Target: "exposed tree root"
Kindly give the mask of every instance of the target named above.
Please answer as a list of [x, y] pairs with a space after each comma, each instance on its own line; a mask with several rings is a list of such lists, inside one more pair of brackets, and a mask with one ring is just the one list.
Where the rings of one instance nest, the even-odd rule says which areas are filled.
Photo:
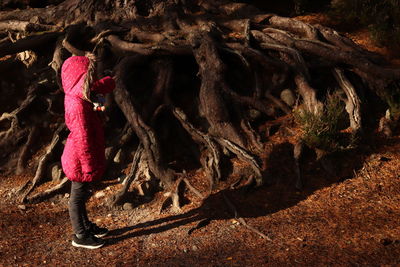
[[357, 93], [354, 87], [350, 82], [345, 76], [342, 70], [335, 68], [334, 73], [336, 79], [343, 90], [346, 94], [347, 98], [346, 105], [346, 110], [349, 114], [350, 126], [354, 133], [356, 133], [362, 129], [361, 112], [361, 101], [357, 94]]
[[25, 200], [25, 202], [30, 203], [37, 203], [43, 201], [52, 197], [65, 190], [70, 184], [70, 180], [66, 177], [65, 177], [55, 186], [49, 189], [42, 192], [40, 192], [32, 196], [27, 196]]
[[242, 159], [244, 161], [249, 163], [253, 170], [254, 171], [255, 179], [257, 186], [261, 186], [263, 183], [263, 179], [261, 171], [261, 167], [258, 163], [255, 157], [251, 155], [244, 149], [225, 139], [219, 139], [218, 142], [223, 146], [238, 156], [238, 158]]
[[228, 111], [227, 104], [220, 89], [226, 86], [224, 76], [225, 67], [219, 56], [215, 43], [210, 36], [206, 35], [200, 40], [193, 40], [193, 42], [199, 42], [199, 47], [194, 50], [194, 55], [199, 66], [199, 72], [202, 78], [202, 84], [200, 88], [199, 98], [200, 102], [200, 112], [207, 120], [210, 125], [209, 133], [212, 135], [220, 136], [229, 140], [241, 146], [247, 146], [244, 138], [239, 131], [231, 122], [232, 121], [231, 116]]
[[50, 25], [46, 25], [37, 23], [33, 23], [25, 21], [11, 20], [5, 21], [0, 21], [0, 31], [6, 30], [10, 31], [33, 32], [52, 31], [56, 31], [61, 29], [62, 28], [56, 26]]
[[111, 162], [114, 158], [117, 152], [123, 147], [132, 139], [133, 135], [133, 131], [129, 124], [126, 124], [120, 135], [116, 138], [116, 141], [112, 147], [106, 152], [106, 156], [107, 166], [111, 166]]
[[187, 178], [183, 178], [183, 180], [190, 191], [194, 193], [194, 195], [195, 195], [201, 200], [205, 199], [204, 198], [204, 196], [194, 187], [193, 187]]
[[172, 185], [173, 175], [173, 171], [165, 167], [160, 158], [160, 147], [154, 130], [144, 122], [142, 118], [136, 110], [130, 99], [130, 95], [126, 88], [125, 84], [122, 80], [126, 75], [126, 68], [137, 60], [137, 58], [131, 58], [131, 59], [121, 63], [119, 70], [118, 77], [122, 77], [119, 80], [118, 86], [114, 93], [116, 102], [123, 112], [127, 120], [131, 125], [144, 147], [147, 159], [149, 163], [150, 171], [158, 178], [162, 181], [167, 188]]
[[0, 44], [0, 57], [25, 51], [26, 50], [36, 49], [48, 43], [51, 43], [59, 37], [62, 34], [57, 32], [55, 33], [52, 32], [48, 33], [44, 33], [40, 35], [33, 36], [29, 36], [25, 38], [16, 41], [16, 42], [12, 43], [11, 41]]
[[272, 241], [272, 239], [268, 237], [268, 236], [261, 232], [257, 229], [247, 224], [245, 220], [239, 215], [237, 210], [233, 203], [232, 203], [226, 195], [227, 194], [222, 193], [224, 200], [231, 211], [234, 215], [235, 219], [239, 222], [244, 226], [253, 232], [257, 234], [261, 237], [269, 241]]
[[135, 183], [138, 179], [140, 174], [139, 169], [140, 160], [141, 160], [143, 153], [143, 146], [139, 145], [136, 151], [132, 161], [129, 173], [125, 178], [123, 182], [123, 187], [111, 200], [111, 206], [117, 206], [123, 204], [126, 199], [126, 195], [132, 183]]
[[179, 193], [179, 189], [180, 185], [183, 180], [183, 177], [181, 177], [176, 180], [174, 185], [171, 190], [163, 194], [167, 198], [165, 198], [160, 207], [160, 209], [159, 213], [160, 213], [168, 206], [170, 201], [172, 202], [172, 211], [177, 213], [181, 212], [180, 200]]
[[46, 172], [46, 168], [52, 155], [55, 148], [59, 143], [61, 141], [60, 134], [65, 128], [65, 124], [61, 124], [55, 132], [53, 138], [51, 142], [46, 149], [46, 151], [39, 161], [39, 163], [34, 177], [31, 182], [30, 180], [24, 185], [20, 188], [18, 193], [21, 194], [21, 202], [25, 202], [28, 196], [33, 190], [36, 186], [40, 184], [43, 180], [45, 178], [44, 175]]
[[222, 176], [221, 171], [220, 164], [222, 155], [221, 150], [216, 142], [211, 138], [207, 135], [203, 133], [192, 125], [188, 121], [186, 116], [183, 111], [177, 108], [174, 108], [173, 111], [174, 116], [180, 121], [182, 125], [192, 136], [195, 141], [207, 148], [207, 151], [202, 158], [201, 163], [209, 179], [210, 184], [209, 188], [210, 192], [213, 190], [214, 184], [220, 180]]
[[27, 160], [29, 156], [29, 152], [31, 148], [31, 147], [35, 141], [37, 136], [39, 132], [39, 130], [37, 126], [33, 126], [30, 130], [27, 140], [21, 151], [19, 156], [17, 165], [16, 170], [16, 172], [15, 172], [17, 175], [22, 173], [25, 169], [26, 168]]
[[15, 140], [15, 136], [19, 130], [20, 132], [21, 130], [20, 122], [19, 118], [19, 114], [25, 110], [36, 98], [36, 87], [31, 87], [29, 90], [27, 95], [23, 102], [19, 105], [19, 107], [14, 110], [10, 113], [8, 113], [4, 112], [0, 117], [0, 122], [7, 120], [11, 121], [10, 126], [6, 131], [4, 131], [0, 132], [0, 146], [5, 146], [10, 143], [15, 143], [11, 140]]
[[[122, 1], [66, 0], [58, 5], [42, 9], [31, 9], [0, 12], [0, 57], [33, 51], [39, 58], [34, 62], [24, 61], [30, 69], [44, 62], [55, 71], [55, 77], [46, 77], [48, 87], [61, 87], [60, 72], [63, 60], [70, 55], [86, 55], [97, 44], [101, 45], [100, 66], [116, 72], [117, 88], [113, 94], [116, 105], [110, 107], [118, 128], [126, 125], [119, 137], [111, 139], [107, 157], [110, 162], [120, 148], [135, 149], [129, 141], [136, 135], [140, 144], [135, 153], [129, 174], [125, 180], [123, 188], [112, 201], [113, 206], [124, 202], [131, 185], [139, 187], [152, 179], [158, 179], [165, 192], [166, 202], [172, 201], [172, 209], [179, 210], [179, 190], [183, 181], [192, 193], [201, 199], [205, 197], [179, 173], [188, 166], [181, 166], [174, 157], [179, 153], [195, 168], [202, 168], [208, 181], [210, 194], [224, 176], [224, 165], [229, 157], [235, 157], [252, 167], [253, 174], [246, 177], [248, 184], [262, 185], [264, 181], [263, 173], [268, 166], [261, 166], [259, 159], [268, 157], [267, 140], [270, 133], [260, 136], [259, 126], [284, 114], [291, 114], [294, 104], [287, 105], [281, 96], [283, 90], [293, 91], [300, 108], [319, 115], [324, 109], [325, 98], [329, 90], [343, 90], [346, 96], [345, 103], [349, 118], [349, 128], [356, 134], [365, 128], [362, 111], [366, 109], [366, 104], [360, 96], [361, 90], [369, 90], [380, 96], [397, 94], [391, 86], [400, 80], [400, 69], [387, 67], [380, 57], [357, 46], [349, 39], [328, 28], [308, 24], [297, 20], [264, 13], [244, 3], [233, 3], [227, 0], [207, 1], [194, 0], [188, 1]], [[35, 87], [31, 86], [25, 99], [21, 99], [17, 109], [1, 114], [0, 146], [8, 155], [12, 149], [20, 152], [16, 173], [23, 172], [29, 155], [28, 151], [35, 139], [35, 127], [19, 115], [37, 99], [44, 99], [48, 102], [47, 112], [57, 119], [48, 123], [59, 125], [59, 114], [53, 112], [59, 96], [41, 97]], [[59, 140], [60, 129], [46, 129], [54, 134], [52, 142], [46, 149], [46, 154], [37, 160], [38, 166], [34, 178], [21, 189], [23, 200], [33, 199], [27, 197], [44, 176], [44, 171]], [[303, 145], [300, 141], [294, 148], [298, 190], [302, 187], [300, 158]], [[0, 69], [8, 68], [9, 62], [2, 61]], [[323, 151], [317, 158], [323, 163]], [[27, 143], [20, 144], [28, 134]], [[14, 42], [16, 34], [22, 37]], [[386, 120], [381, 123], [386, 125], [390, 122]]]

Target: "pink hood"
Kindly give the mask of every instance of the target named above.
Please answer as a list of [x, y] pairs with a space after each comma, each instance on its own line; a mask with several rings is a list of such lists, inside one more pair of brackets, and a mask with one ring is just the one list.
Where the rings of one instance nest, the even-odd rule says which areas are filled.
[[78, 97], [82, 97], [82, 93], [81, 90], [75, 90], [77, 89], [81, 89], [81, 86], [75, 86], [79, 83], [83, 83], [89, 64], [89, 59], [84, 56], [74, 56], [67, 59], [64, 63], [62, 67], [61, 74], [62, 84], [65, 94], [74, 96]]

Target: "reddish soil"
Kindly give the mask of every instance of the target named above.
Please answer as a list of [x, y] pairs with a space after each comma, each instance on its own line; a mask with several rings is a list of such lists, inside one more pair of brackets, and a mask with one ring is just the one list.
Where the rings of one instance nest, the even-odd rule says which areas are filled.
[[[337, 176], [329, 176], [317, 165], [306, 166], [305, 172], [307, 181], [306, 188], [302, 193], [294, 191], [292, 164], [288, 159], [284, 143], [277, 153], [283, 156], [271, 161], [270, 175], [276, 180], [272, 185], [248, 192], [227, 190], [212, 195], [202, 204], [194, 202], [183, 207], [183, 213], [174, 214], [170, 211], [158, 214], [161, 195], [148, 203], [129, 210], [110, 210], [104, 205], [105, 199], [92, 197], [89, 203], [90, 214], [96, 222], [112, 229], [107, 246], [94, 251], [74, 248], [70, 245], [71, 231], [67, 209], [67, 197], [61, 196], [51, 201], [33, 205], [18, 206], [12, 197], [15, 191], [28, 177], [1, 177], [0, 184], [1, 207], [0, 266], [102, 266], [110, 264], [114, 266], [304, 266], [350, 265], [395, 266], [400, 265], [400, 180], [398, 172], [400, 168], [400, 137], [396, 137], [384, 143], [365, 148], [364, 154], [353, 155], [354, 162], [336, 161]], [[240, 216], [250, 225], [267, 235], [272, 241], [262, 238], [239, 223], [225, 204], [222, 194], [226, 195], [236, 206]], [[98, 185], [97, 191], [104, 191], [107, 197], [117, 186], [108, 181]], [[345, 178], [341, 168], [354, 169], [353, 175], [344, 181], [337, 181]], [[200, 221], [205, 222], [203, 227], [194, 229]]]
[[[387, 140], [375, 139], [355, 150], [335, 154], [322, 163], [302, 163], [306, 183], [303, 191], [296, 191], [294, 185], [295, 174], [292, 156], [292, 135], [282, 126], [274, 137], [271, 156], [266, 160], [268, 185], [248, 191], [240, 189], [216, 191], [202, 203], [187, 193], [188, 204], [184, 205], [180, 214], [167, 209], [160, 214], [159, 209], [163, 197], [161, 193], [129, 210], [112, 210], [107, 207], [105, 200], [121, 187], [116, 180], [104, 181], [96, 186], [96, 192], [104, 192], [104, 196], [91, 198], [88, 204], [90, 216], [100, 225], [107, 226], [112, 230], [105, 247], [95, 250], [78, 249], [71, 246], [71, 230], [67, 207], [68, 197], [64, 195], [55, 197], [47, 202], [31, 205], [18, 205], [15, 197], [16, 189], [32, 177], [24, 176], [0, 177], [0, 266], [228, 266], [400, 266], [400, 175], [400, 135]], [[239, 215], [249, 225], [267, 235], [269, 239], [264, 239], [241, 224], [228, 207], [224, 197], [228, 198], [237, 209]], [[192, 183], [201, 189], [198, 178], [202, 173], [195, 173], [189, 177]], [[235, 178], [238, 172], [234, 171], [230, 179], [221, 185], [222, 189]], [[329, 173], [322, 168], [322, 164], [330, 164], [334, 167]], [[234, 170], [245, 167], [234, 161]], [[36, 189], [40, 191], [52, 185], [48, 183]], [[362, 37], [352, 32], [355, 40]], [[310, 159], [314, 156], [310, 152], [305, 159]], [[367, 45], [372, 47], [372, 42], [366, 41]]]

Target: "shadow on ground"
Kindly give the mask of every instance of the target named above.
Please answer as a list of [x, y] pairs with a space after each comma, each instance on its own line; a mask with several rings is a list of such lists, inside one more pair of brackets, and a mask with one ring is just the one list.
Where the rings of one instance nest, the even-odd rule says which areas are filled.
[[289, 143], [284, 143], [274, 147], [272, 152], [267, 160], [268, 170], [265, 174], [267, 184], [259, 188], [242, 187], [234, 189], [226, 189], [210, 195], [202, 202], [201, 206], [182, 214], [171, 216], [113, 230], [110, 234], [111, 236], [108, 240], [108, 246], [124, 240], [140, 236], [159, 233], [196, 222], [195, 226], [188, 231], [188, 235], [207, 225], [213, 220], [229, 220], [237, 217], [248, 218], [255, 218], [275, 213], [293, 206], [305, 199], [316, 191], [347, 179], [353, 177], [355, 171], [361, 168], [369, 150], [361, 149], [335, 153], [319, 161], [315, 160], [316, 156], [314, 152], [307, 149], [301, 162], [304, 186], [303, 191], [297, 191], [294, 185], [296, 178], [293, 156], [293, 145]]

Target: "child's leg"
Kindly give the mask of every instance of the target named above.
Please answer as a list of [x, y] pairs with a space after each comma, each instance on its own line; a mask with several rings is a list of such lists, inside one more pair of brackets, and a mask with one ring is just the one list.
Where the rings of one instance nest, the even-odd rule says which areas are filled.
[[86, 204], [91, 195], [91, 183], [85, 183], [85, 187], [86, 191], [84, 202], [84, 206], [82, 210], [81, 216], [83, 224], [86, 230], [90, 227], [91, 223], [91, 222], [88, 217], [86, 206]]
[[85, 248], [94, 249], [102, 247], [105, 243], [105, 241], [96, 237], [92, 232], [85, 227], [89, 221], [87, 217], [86, 206], [86, 202], [89, 196], [89, 183], [72, 182], [71, 189], [70, 203], [69, 208], [69, 212], [73, 230], [75, 234], [72, 241], [72, 245], [76, 247], [80, 247]]
[[87, 223], [87, 218], [86, 205], [86, 201], [88, 197], [89, 192], [88, 183], [72, 182], [69, 208], [69, 212], [72, 226], [74, 233], [79, 236], [81, 235], [85, 235], [86, 231], [85, 223]]
[[[103, 228], [98, 226], [94, 223], [90, 221], [88, 217], [86, 208], [85, 207], [82, 211], [81, 216], [83, 224], [87, 232], [94, 235], [96, 237], [103, 237], [107, 235], [109, 231], [107, 228]], [[92, 193], [91, 191], [92, 185], [92, 183], [87, 183], [87, 191], [85, 203], [86, 203]]]
[[85, 208], [82, 214], [81, 215], [82, 221], [85, 229], [88, 229], [90, 227], [91, 223], [91, 222], [88, 218], [86, 207]]

